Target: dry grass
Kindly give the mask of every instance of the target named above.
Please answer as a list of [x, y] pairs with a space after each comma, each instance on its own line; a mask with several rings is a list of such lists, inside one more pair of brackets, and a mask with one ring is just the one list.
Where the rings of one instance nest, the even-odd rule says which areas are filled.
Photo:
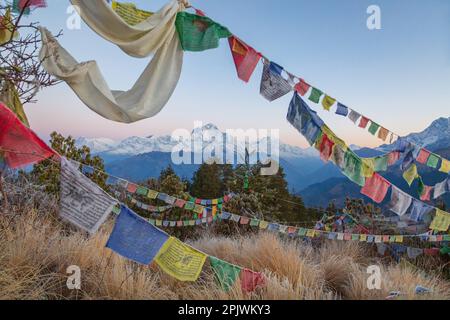
[[[88, 238], [84, 235], [70, 229], [55, 216], [58, 208], [55, 200], [31, 185], [26, 184], [8, 191], [10, 205], [0, 211], [0, 299], [183, 299], [187, 300], [268, 299], [298, 300], [335, 299], [385, 299], [391, 291], [400, 291], [405, 294], [401, 299], [450, 299], [450, 285], [439, 276], [440, 272], [430, 273], [423, 270], [436, 270], [439, 264], [428, 256], [422, 271], [408, 264], [388, 264], [371, 255], [367, 246], [349, 242], [328, 242], [320, 246], [313, 246], [267, 233], [229, 238], [208, 234], [190, 244], [205, 252], [232, 263], [264, 273], [267, 279], [266, 286], [249, 295], [243, 294], [237, 282], [229, 293], [223, 292], [215, 282], [211, 269], [206, 265], [199, 281], [192, 283], [182, 283], [165, 274], [156, 266], [141, 266], [124, 259], [104, 247], [114, 222], [110, 220], [94, 237]], [[378, 264], [382, 270], [382, 290], [367, 290], [367, 265]], [[68, 290], [66, 268], [72, 265], [80, 266], [82, 285], [81, 290]], [[432, 294], [421, 296], [414, 295], [415, 285], [421, 285], [432, 289]]]
[[[69, 232], [50, 214], [43, 216], [32, 210], [27, 214], [19, 216], [4, 215], [0, 216], [0, 299], [224, 299], [384, 299], [392, 289], [406, 293], [405, 299], [450, 299], [450, 286], [437, 276], [428, 276], [404, 266], [396, 265], [381, 265], [384, 283], [382, 290], [369, 291], [366, 285], [366, 265], [379, 262], [365, 256], [363, 248], [353, 243], [342, 243], [330, 242], [319, 248], [314, 249], [310, 246], [290, 240], [283, 240], [272, 234], [264, 233], [247, 237], [222, 238], [209, 235], [192, 243], [196, 247], [208, 253], [233, 263], [259, 271], [264, 271], [267, 278], [267, 285], [251, 295], [242, 294], [238, 284], [228, 293], [221, 291], [214, 281], [211, 271], [207, 266], [200, 280], [195, 283], [181, 283], [162, 273], [156, 266], [146, 267], [129, 262], [104, 248], [112, 223], [108, 223], [98, 234], [89, 239], [79, 233]], [[69, 291], [66, 286], [66, 267], [76, 265], [82, 269], [82, 291]], [[414, 287], [419, 284], [432, 289], [432, 294], [420, 297], [413, 295]]]

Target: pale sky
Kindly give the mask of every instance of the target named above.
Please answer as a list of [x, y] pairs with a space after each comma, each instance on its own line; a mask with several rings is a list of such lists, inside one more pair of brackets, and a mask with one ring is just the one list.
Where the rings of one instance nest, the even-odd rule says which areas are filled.
[[[372, 118], [378, 123], [402, 135], [423, 130], [437, 117], [449, 117], [450, 86], [450, 1], [446, 0], [313, 0], [191, 0], [192, 4], [206, 12], [209, 17], [226, 26], [234, 33], [271, 59], [348, 106]], [[258, 94], [262, 65], [258, 67], [248, 85], [237, 78], [227, 40], [223, 39], [218, 49], [197, 53], [187, 52], [180, 81], [173, 96], [161, 113], [154, 117], [134, 124], [120, 124], [104, 119], [82, 104], [66, 84], [43, 90], [38, 96], [39, 102], [25, 107], [33, 129], [44, 139], [54, 130], [66, 135], [92, 137], [125, 138], [131, 136], [143, 136], [169, 134], [177, 128], [193, 129], [194, 121], [212, 122], [222, 130], [238, 128], [279, 129], [282, 141], [295, 145], [306, 146], [306, 142], [285, 119], [292, 94], [270, 103]], [[47, 0], [48, 8], [35, 10], [30, 18], [38, 21], [55, 33], [62, 28], [64, 34], [60, 39], [61, 44], [79, 61], [96, 60], [112, 89], [128, 90], [151, 59], [138, 59], [130, 57], [97, 35], [83, 23], [81, 30], [70, 30], [66, 28], [68, 0]], [[349, 120], [326, 112], [311, 104], [335, 132], [350, 144], [373, 146], [381, 143], [367, 132], [355, 127]], [[368, 5], [377, 4], [381, 9], [382, 30], [369, 30], [366, 25]], [[140, 8], [155, 11], [166, 1], [160, 0], [135, 0]]]

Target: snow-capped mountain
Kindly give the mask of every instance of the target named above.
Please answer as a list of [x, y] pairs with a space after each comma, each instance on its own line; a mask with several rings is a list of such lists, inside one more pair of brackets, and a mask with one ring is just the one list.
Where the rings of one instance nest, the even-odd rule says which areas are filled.
[[[80, 146], [84, 145], [88, 146], [93, 154], [98, 154], [108, 159], [114, 159], [139, 155], [154, 152], [171, 153], [174, 148], [182, 143], [184, 151], [195, 152], [201, 151], [206, 149], [212, 150], [216, 147], [223, 147], [228, 154], [236, 152], [240, 154], [245, 153], [245, 148], [237, 146], [233, 141], [233, 137], [224, 132], [220, 131], [218, 127], [213, 124], [208, 124], [201, 127], [195, 128], [188, 139], [183, 141], [172, 139], [171, 135], [142, 137], [130, 137], [120, 141], [116, 141], [105, 138], [87, 138], [81, 137], [76, 140], [76, 145]], [[293, 158], [301, 157], [302, 158], [318, 158], [317, 151], [313, 148], [304, 149], [279, 142], [280, 144], [280, 156], [284, 157]], [[262, 137], [258, 140], [250, 141], [250, 150], [254, 149], [259, 145], [267, 145], [271, 137]]]
[[[417, 133], [412, 133], [404, 137], [409, 141], [418, 145], [434, 151], [441, 149], [450, 148], [450, 117], [448, 118], [442, 117], [432, 122], [431, 125], [421, 132]], [[376, 149], [385, 152], [392, 149], [392, 145], [383, 145]]]

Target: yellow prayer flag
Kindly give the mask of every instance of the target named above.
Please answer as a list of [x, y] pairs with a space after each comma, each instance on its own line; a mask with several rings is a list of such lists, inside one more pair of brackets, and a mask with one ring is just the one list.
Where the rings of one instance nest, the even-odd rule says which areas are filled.
[[364, 161], [363, 162], [361, 168], [361, 173], [363, 177], [368, 178], [372, 178], [375, 172], [374, 169], [374, 167], [372, 167]]
[[449, 172], [450, 174], [450, 161], [446, 160], [447, 159], [442, 159], [442, 163], [441, 166], [440, 171], [448, 174]]
[[212, 205], [218, 205], [218, 199], [214, 199], [213, 201], [212, 199]]
[[367, 235], [363, 234], [361, 234], [360, 237], [360, 241], [363, 242], [367, 242]]
[[163, 271], [175, 278], [181, 281], [196, 281], [200, 275], [207, 256], [204, 254], [190, 247], [174, 237], [170, 237], [168, 241], [163, 246], [159, 252], [155, 260], [156, 262]]
[[445, 212], [439, 209], [436, 209], [436, 215], [433, 221], [430, 226], [431, 231], [432, 230], [438, 231], [442, 231], [444, 232], [448, 230], [450, 226], [450, 213]]
[[120, 3], [116, 1], [112, 1], [112, 8], [116, 14], [117, 14], [128, 24], [133, 26], [138, 24], [144, 21], [154, 14], [153, 13], [139, 9], [132, 3]]
[[306, 237], [313, 238], [315, 237], [315, 230], [309, 229], [306, 234]]
[[269, 222], [265, 221], [260, 221], [259, 227], [261, 228], [259, 229], [267, 229], [269, 225]]
[[408, 170], [407, 170], [403, 173], [403, 177], [407, 182], [409, 185], [410, 186], [411, 186], [413, 182], [418, 176], [417, 166], [414, 164], [412, 164]]
[[2, 45], [13, 39], [18, 37], [18, 33], [16, 30], [12, 36], [12, 30], [13, 32], [15, 26], [11, 15], [11, 11], [9, 7], [5, 12], [4, 16], [0, 17], [0, 45]]
[[163, 225], [163, 221], [161, 220], [156, 220], [156, 226], [162, 226]]
[[399, 243], [403, 243], [404, 239], [404, 237], [399, 235], [397, 236], [396, 237], [396, 242]]
[[153, 190], [149, 190], [147, 196], [150, 199], [156, 199], [159, 193], [159, 192]]
[[331, 96], [325, 95], [324, 99], [322, 101], [323, 108], [328, 111], [330, 111], [331, 107], [335, 104], [336, 100], [336, 99], [329, 97]]

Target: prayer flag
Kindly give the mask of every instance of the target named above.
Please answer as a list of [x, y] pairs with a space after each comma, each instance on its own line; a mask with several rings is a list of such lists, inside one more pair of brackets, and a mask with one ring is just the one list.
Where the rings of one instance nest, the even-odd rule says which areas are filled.
[[412, 201], [412, 197], [407, 194], [401, 190], [395, 187], [392, 188], [391, 196], [391, 200], [389, 205], [389, 209], [398, 215], [401, 216], [405, 215], [407, 211], [411, 205]]
[[269, 225], [269, 222], [265, 221], [260, 221], [259, 227], [261, 228], [259, 229], [267, 229]]
[[318, 151], [319, 149], [321, 159], [325, 162], [328, 162], [331, 156], [333, 150], [334, 144], [334, 142], [328, 138], [328, 136], [324, 133], [321, 138], [318, 142]]
[[376, 135], [377, 132], [380, 127], [378, 124], [372, 121], [370, 126], [368, 130], [372, 135]]
[[367, 196], [377, 203], [380, 203], [384, 200], [391, 185], [386, 179], [377, 173], [375, 173], [372, 178], [366, 179], [365, 186], [362, 188], [361, 193]]
[[309, 100], [317, 104], [319, 103], [320, 99], [323, 94], [323, 92], [316, 88], [312, 87], [312, 89], [311, 93], [309, 97]]
[[430, 206], [425, 203], [422, 202], [415, 199], [414, 198], [413, 203], [410, 215], [410, 220], [418, 222], [423, 220], [423, 218], [426, 214], [430, 213], [433, 209], [434, 208]]
[[348, 115], [349, 111], [348, 107], [347, 107], [344, 105], [340, 103], [338, 103], [336, 113], [338, 115], [344, 116], [346, 117]]
[[448, 174], [450, 173], [450, 161], [445, 159], [442, 159], [442, 163], [440, 169], [440, 171]]
[[435, 217], [430, 226], [430, 229], [436, 231], [440, 231], [445, 232], [449, 229], [450, 225], [450, 214], [440, 209], [436, 208], [436, 213]]
[[156, 263], [160, 266], [163, 271], [175, 278], [181, 281], [190, 281], [192, 282], [197, 280], [201, 272], [207, 256], [200, 252], [185, 244], [176, 238], [170, 237], [162, 247], [155, 259]]
[[347, 150], [345, 154], [344, 161], [344, 169], [343, 173], [352, 181], [361, 186], [365, 186], [365, 178], [362, 174], [362, 165], [363, 165], [362, 161], [353, 151], [349, 150]]
[[353, 110], [352, 109], [348, 117], [352, 122], [356, 124], [356, 123], [361, 116], [360, 114]]
[[377, 172], [382, 172], [387, 171], [389, 158], [387, 155], [383, 155], [385, 156], [376, 157], [374, 160], [374, 170]]
[[246, 268], [242, 270], [240, 277], [243, 292], [250, 293], [254, 291], [257, 287], [262, 286], [265, 284], [265, 279], [263, 274], [259, 272], [255, 272]]
[[325, 110], [330, 111], [331, 107], [336, 103], [336, 99], [329, 97], [331, 96], [326, 95], [325, 96], [322, 102], [322, 105]]
[[237, 71], [239, 78], [245, 82], [249, 82], [250, 79], [258, 63], [261, 58], [261, 54], [257, 52], [252, 48], [236, 37], [233, 36], [229, 38], [229, 43], [234, 61]]
[[99, 227], [103, 224], [113, 209], [117, 202], [97, 185], [85, 176], [69, 161], [64, 156], [61, 160], [61, 175], [60, 184], [61, 188], [60, 205], [60, 216], [76, 226], [92, 234], [98, 231]]
[[360, 121], [359, 126], [361, 128], [365, 129], [367, 126], [370, 120], [367, 118], [363, 116]]
[[112, 8], [128, 25], [134, 26], [146, 20], [154, 14], [153, 12], [149, 12], [144, 10], [138, 9], [134, 3], [120, 3], [113, 0], [112, 3]]
[[382, 127], [381, 128], [378, 134], [378, 138], [384, 141], [386, 141], [387, 138], [389, 134], [389, 130], [385, 129], [387, 128]]
[[262, 77], [261, 82], [260, 91], [261, 95], [271, 102], [285, 95], [291, 91], [292, 87], [287, 80], [286, 80], [279, 74], [272, 70], [277, 69], [276, 64], [272, 62], [264, 64]]
[[242, 268], [231, 264], [214, 257], [209, 256], [210, 263], [213, 270], [215, 274], [216, 279], [224, 291], [227, 292], [231, 289], [241, 274]]
[[449, 191], [449, 182], [448, 184], [449, 179], [447, 179], [437, 184], [436, 184], [434, 188], [433, 198], [436, 199], [443, 195], [444, 194]]
[[294, 89], [302, 96], [303, 96], [307, 93], [311, 86], [302, 79], [300, 79], [300, 82], [296, 84]]
[[180, 39], [181, 45], [184, 51], [192, 51], [197, 52], [217, 48], [219, 45], [220, 38], [228, 38], [232, 35], [228, 29], [213, 21], [210, 18], [188, 13], [183, 11], [177, 14], [175, 25]]
[[0, 146], [3, 150], [3, 158], [9, 168], [15, 169], [27, 166], [44, 160], [55, 155], [55, 152], [49, 147], [30, 129], [23, 124], [11, 110], [2, 103], [0, 103]]
[[121, 212], [116, 220], [114, 228], [106, 245], [107, 248], [109, 248], [118, 254], [126, 258], [144, 265], [149, 265], [153, 260], [163, 245], [170, 238], [167, 234], [155, 227], [144, 219], [140, 217], [129, 209], [124, 206], [121, 207]]
[[150, 199], [156, 199], [158, 196], [159, 192], [153, 190], [149, 190], [147, 196]]
[[436, 169], [438, 165], [440, 158], [440, 157], [432, 153], [431, 153], [428, 159], [427, 164], [428, 167], [434, 168]]
[[407, 252], [408, 258], [413, 259], [413, 260], [417, 258], [418, 257], [423, 254], [423, 249], [408, 247], [407, 248]]
[[400, 159], [401, 153], [398, 151], [393, 151], [388, 154], [388, 166], [392, 166], [393, 165]]
[[423, 188], [422, 192], [420, 194], [420, 200], [425, 201], [431, 201], [431, 196], [433, 189], [433, 187], [424, 185]]
[[408, 184], [410, 186], [411, 186], [414, 180], [418, 177], [417, 166], [414, 164], [413, 164], [403, 173], [403, 177]]
[[429, 151], [425, 149], [421, 149], [419, 154], [417, 158], [416, 157], [416, 161], [422, 164], [426, 164], [431, 153]]

